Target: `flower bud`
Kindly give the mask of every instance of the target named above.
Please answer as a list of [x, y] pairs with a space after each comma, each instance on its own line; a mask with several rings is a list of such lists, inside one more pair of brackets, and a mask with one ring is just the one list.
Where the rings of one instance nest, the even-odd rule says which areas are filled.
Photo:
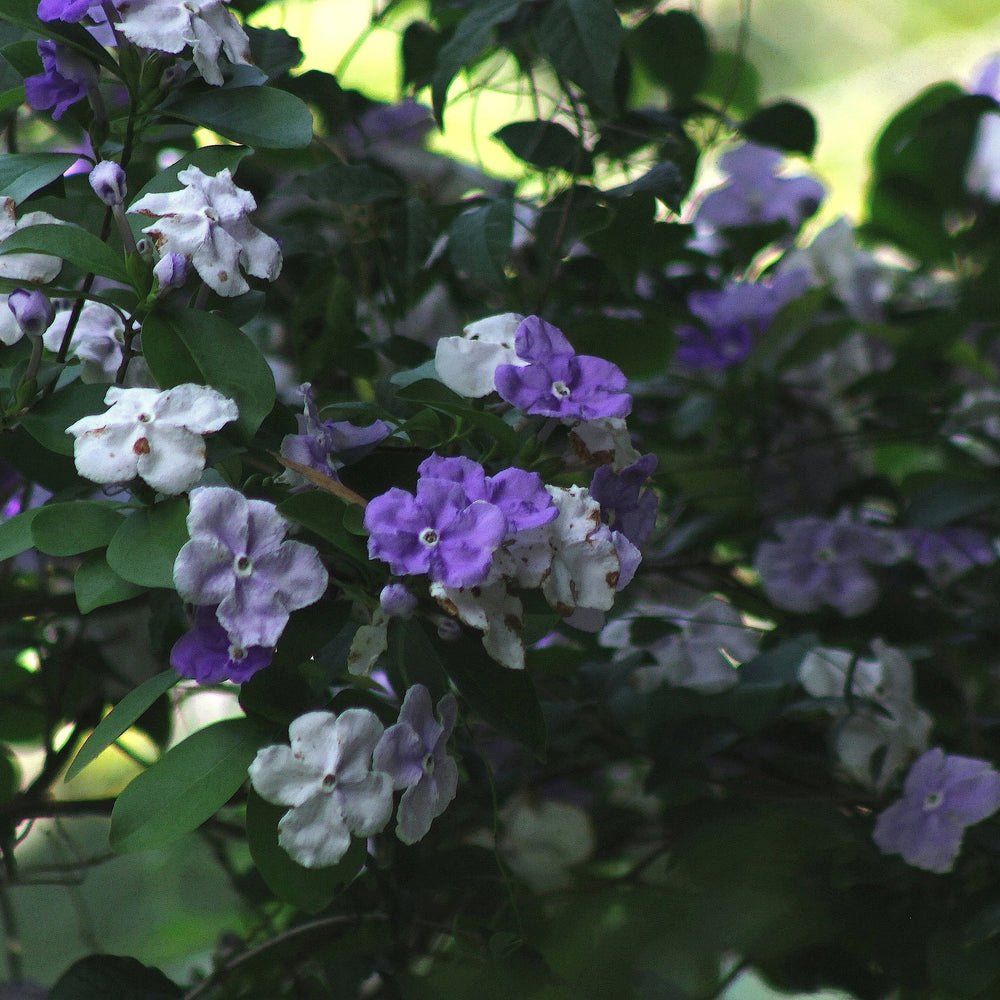
[[54, 320], [54, 307], [46, 295], [38, 290], [15, 289], [8, 297], [8, 306], [13, 314], [18, 325], [24, 335], [33, 338], [41, 337]]
[[379, 599], [383, 613], [388, 617], [409, 618], [418, 605], [418, 599], [402, 583], [388, 584], [382, 589]]
[[159, 285], [161, 292], [180, 287], [186, 279], [188, 268], [188, 260], [184, 255], [176, 253], [169, 253], [162, 256], [153, 269], [153, 273]]
[[117, 162], [105, 160], [98, 163], [91, 171], [89, 175], [89, 180], [91, 187], [104, 204], [110, 207], [121, 205], [125, 198], [127, 189], [125, 172]]

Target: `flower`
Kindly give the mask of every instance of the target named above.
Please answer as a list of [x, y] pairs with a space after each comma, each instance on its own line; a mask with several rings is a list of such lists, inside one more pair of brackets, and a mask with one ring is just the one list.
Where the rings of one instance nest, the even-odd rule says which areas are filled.
[[65, 429], [75, 437], [74, 456], [79, 475], [102, 484], [125, 483], [138, 475], [152, 487], [167, 495], [185, 492], [197, 482], [205, 466], [205, 445], [201, 435], [217, 431], [239, 416], [237, 405], [213, 388], [184, 384], [162, 392], [153, 389], [110, 387], [104, 398], [110, 409], [103, 414], [85, 416]]
[[404, 843], [413, 844], [427, 834], [434, 818], [440, 815], [455, 796], [458, 782], [457, 764], [447, 753], [447, 744], [456, 721], [457, 705], [453, 695], [445, 694], [437, 704], [438, 721], [434, 716], [430, 694], [424, 685], [417, 684], [407, 690], [396, 724], [386, 730], [375, 749], [373, 759], [373, 767], [390, 775], [396, 790], [405, 789], [397, 811], [397, 835]]
[[853, 521], [845, 511], [834, 521], [813, 517], [804, 517], [776, 526], [781, 542], [765, 541], [758, 548], [754, 564], [761, 577], [765, 593], [779, 608], [802, 613], [817, 611], [822, 604], [829, 604], [848, 618], [868, 612], [878, 600], [878, 587], [865, 565], [871, 563], [885, 565], [898, 561], [903, 551], [898, 541], [886, 530]]
[[76, 23], [84, 18], [92, 7], [98, 8], [101, 6], [92, 0], [40, 0], [37, 10], [37, 17], [44, 22], [59, 20], [69, 23]]
[[262, 646], [243, 647], [231, 641], [227, 632], [218, 621], [214, 608], [205, 606], [197, 609], [195, 626], [175, 643], [170, 652], [170, 665], [182, 676], [206, 685], [228, 680], [242, 684], [257, 672], [270, 664], [274, 649]]
[[218, 605], [216, 615], [234, 643], [243, 648], [254, 646], [275, 646], [292, 612], [318, 601], [326, 589], [329, 577], [315, 549], [301, 542], [285, 540], [288, 525], [271, 502], [247, 498], [229, 487], [205, 487], [193, 490], [187, 523], [190, 539], [179, 551], [173, 569], [175, 586], [183, 600], [198, 605]]
[[657, 457], [651, 453], [643, 456], [637, 461], [616, 473], [607, 465], [600, 466], [595, 472], [590, 488], [591, 497], [601, 505], [604, 522], [611, 524], [637, 547], [641, 548], [652, 532], [655, 524], [658, 501], [655, 491], [651, 489], [642, 489], [657, 465]]
[[195, 65], [207, 83], [218, 86], [224, 82], [218, 61], [223, 50], [232, 64], [252, 65], [248, 37], [235, 17], [220, 0], [132, 0], [122, 6], [118, 30], [132, 42], [145, 48], [177, 54], [190, 44]]
[[994, 546], [988, 536], [980, 530], [971, 527], [951, 526], [934, 531], [918, 528], [904, 529], [901, 535], [911, 549], [910, 557], [926, 571], [931, 580], [938, 586], [945, 586], [977, 565], [988, 565], [996, 561], [997, 555]]
[[364, 838], [382, 831], [391, 817], [393, 781], [387, 773], [372, 769], [372, 754], [384, 730], [376, 715], [367, 709], [351, 708], [337, 715], [319, 710], [296, 718], [289, 727], [290, 746], [276, 745], [262, 748], [249, 768], [250, 781], [258, 794], [269, 803], [291, 807], [278, 823], [278, 842], [299, 865], [309, 868], [331, 866], [340, 861], [350, 846], [352, 834]]
[[7, 304], [22, 334], [31, 338], [41, 337], [51, 324], [55, 314], [53, 305], [45, 294], [37, 290], [14, 289], [7, 298]]
[[787, 178], [778, 176], [783, 157], [779, 151], [751, 143], [746, 143], [720, 156], [719, 166], [728, 176], [728, 182], [704, 196], [695, 217], [695, 224], [707, 224], [717, 229], [768, 224], [783, 221], [797, 230], [806, 219], [815, 212], [825, 194], [823, 186], [813, 179], [806, 177]]
[[384, 616], [389, 617], [410, 618], [418, 605], [418, 599], [406, 586], [400, 583], [393, 583], [385, 586], [381, 591], [379, 597], [380, 608]]
[[[62, 265], [61, 259], [48, 254], [24, 253], [17, 252], [0, 255], [0, 277], [33, 284], [44, 284], [50, 282], [58, 275]], [[26, 213], [20, 219], [16, 219], [16, 204], [13, 198], [7, 197], [0, 200], [0, 243], [14, 233], [37, 225], [48, 224], [61, 224], [61, 221], [48, 213], [39, 211]]]
[[211, 177], [197, 167], [189, 166], [178, 173], [177, 178], [185, 187], [179, 191], [147, 194], [133, 203], [128, 212], [160, 217], [159, 221], [141, 230], [152, 237], [161, 255], [177, 253], [189, 259], [204, 282], [221, 296], [237, 296], [250, 290], [240, 271], [240, 267], [251, 275], [273, 281], [280, 273], [282, 262], [279, 244], [250, 223], [248, 216], [257, 206], [251, 193], [235, 185], [228, 167]]
[[439, 581], [453, 587], [474, 586], [486, 578], [495, 552], [507, 533], [506, 519], [498, 507], [481, 499], [468, 503], [461, 486], [444, 480], [423, 477], [418, 481], [416, 496], [396, 487], [370, 501], [366, 507], [364, 524], [370, 535], [368, 549], [370, 557], [388, 562], [393, 573], [403, 575], [426, 573], [432, 581]]
[[[89, 300], [83, 307], [72, 335], [69, 346], [69, 354], [78, 358], [82, 361], [81, 380], [86, 383], [113, 382], [122, 363], [125, 332], [124, 322], [120, 314], [108, 305]], [[54, 352], [59, 351], [72, 311], [71, 307], [58, 310], [53, 323], [43, 337], [45, 347]], [[134, 356], [127, 372], [131, 381], [144, 366], [136, 364], [144, 360]]]
[[934, 747], [922, 755], [911, 767], [904, 784], [903, 797], [878, 815], [872, 837], [882, 853], [899, 853], [908, 864], [936, 873], [951, 872], [961, 848], [965, 828], [988, 817], [1000, 809], [1000, 776], [987, 761], [956, 755], [947, 755], [940, 747]]
[[565, 420], [592, 420], [603, 417], [625, 417], [631, 410], [632, 398], [626, 391], [627, 379], [619, 367], [601, 358], [576, 354], [561, 331], [537, 317], [527, 317], [518, 327], [514, 343], [519, 359], [529, 361], [527, 365], [503, 364], [496, 368], [494, 379], [497, 390], [502, 398], [528, 414], [555, 417]]
[[125, 172], [117, 162], [108, 160], [102, 160], [90, 171], [88, 179], [92, 189], [101, 201], [109, 207], [121, 205], [125, 198], [127, 191], [126, 177]]
[[479, 398], [495, 391], [495, 372], [500, 365], [509, 364], [524, 367], [528, 362], [518, 357], [514, 346], [515, 336], [523, 317], [515, 313], [507, 313], [482, 319], [466, 326], [462, 336], [445, 337], [438, 340], [435, 351], [435, 367], [442, 382], [456, 393], [469, 398]]
[[25, 98], [30, 107], [36, 110], [54, 108], [52, 118], [58, 121], [70, 106], [85, 98], [98, 84], [98, 70], [93, 61], [73, 48], [59, 44], [54, 41], [43, 39], [37, 43], [38, 53], [41, 57], [44, 73], [25, 78]]

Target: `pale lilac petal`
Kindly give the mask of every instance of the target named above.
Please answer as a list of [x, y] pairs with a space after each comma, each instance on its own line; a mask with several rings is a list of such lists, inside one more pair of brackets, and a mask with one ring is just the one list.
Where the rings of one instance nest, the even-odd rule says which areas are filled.
[[327, 794], [319, 793], [303, 804], [291, 809], [278, 823], [278, 843], [298, 864], [308, 868], [318, 868], [336, 865], [343, 857], [351, 845], [351, 836], [336, 798]]
[[337, 796], [344, 819], [349, 829], [358, 836], [367, 837], [383, 831], [391, 816], [393, 804], [392, 793], [392, 781], [387, 774], [376, 771], [367, 774], [363, 779], [343, 785], [339, 790]]
[[296, 807], [306, 802], [321, 790], [323, 773], [310, 762], [295, 755], [292, 748], [284, 745], [272, 745], [259, 750], [249, 769], [250, 781], [259, 796], [272, 804]]

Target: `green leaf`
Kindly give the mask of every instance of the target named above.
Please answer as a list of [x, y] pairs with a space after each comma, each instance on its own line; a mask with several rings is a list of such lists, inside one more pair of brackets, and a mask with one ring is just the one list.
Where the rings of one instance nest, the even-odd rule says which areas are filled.
[[417, 20], [410, 23], [403, 32], [400, 49], [403, 72], [402, 84], [405, 89], [412, 84], [417, 91], [431, 84], [439, 58], [439, 54], [444, 44], [442, 36], [430, 24]]
[[291, 185], [294, 190], [314, 199], [331, 201], [342, 204], [367, 204], [400, 198], [402, 191], [400, 182], [388, 172], [369, 165], [328, 164], [295, 179]]
[[546, 54], [558, 72], [584, 89], [587, 99], [609, 113], [614, 107], [614, 80], [621, 51], [624, 32], [612, 0], [552, 0], [541, 17], [536, 36], [540, 47]]
[[168, 669], [148, 679], [123, 697], [119, 703], [103, 718], [79, 750], [67, 771], [64, 780], [69, 781], [92, 762], [124, 733], [155, 703], [158, 698], [175, 685], [180, 678], [174, 670]]
[[802, 106], [785, 100], [760, 109], [739, 128], [745, 137], [760, 144], [791, 152], [799, 152], [811, 157], [817, 141], [817, 128], [813, 115]]
[[75, 48], [117, 75], [118, 65], [108, 52], [79, 24], [56, 20], [42, 23], [37, 16], [38, 0], [3, 0], [2, 13], [3, 19], [26, 28], [44, 38], [50, 38]]
[[521, 5], [522, 0], [480, 0], [465, 16], [446, 45], [440, 51], [437, 58], [437, 67], [431, 82], [433, 113], [439, 124], [443, 124], [443, 112], [449, 86], [454, 78], [461, 69], [475, 60], [486, 46], [492, 31], [496, 26], [512, 19]]
[[511, 246], [513, 233], [513, 203], [508, 200], [499, 199], [461, 213], [453, 222], [449, 230], [448, 250], [455, 268], [471, 277], [493, 286], [501, 286], [505, 279], [504, 269]]
[[39, 510], [31, 526], [32, 539], [36, 548], [40, 551], [52, 556], [70, 556], [105, 547], [123, 522], [118, 503], [91, 501], [75, 501], [46, 505]]
[[162, 109], [164, 114], [204, 127], [224, 137], [249, 146], [267, 148], [303, 148], [312, 141], [312, 116], [307, 105], [297, 97], [285, 91], [266, 86], [256, 87], [216, 88], [180, 99]]
[[58, 178], [76, 161], [77, 157], [73, 154], [51, 153], [34, 153], [30, 154], [6, 154], [0, 157], [0, 197], [9, 197], [19, 204], [34, 193]]
[[128, 600], [144, 592], [144, 588], [124, 580], [111, 569], [107, 562], [104, 551], [96, 551], [87, 556], [77, 569], [74, 578], [74, 587], [77, 604], [82, 614], [86, 614], [97, 608]]
[[74, 381], [64, 388], [53, 393], [32, 408], [22, 419], [22, 424], [31, 436], [46, 449], [62, 455], [72, 455], [74, 450], [74, 437], [65, 433], [66, 428], [84, 416], [104, 412], [104, 399], [109, 386], [101, 384], [85, 384], [79, 381]]
[[311, 490], [290, 496], [277, 505], [278, 512], [290, 520], [307, 528], [333, 544], [337, 548], [362, 564], [367, 563], [368, 558], [365, 546], [342, 526], [347, 503], [327, 493]]
[[156, 381], [163, 388], [190, 382], [213, 387], [237, 403], [241, 415], [235, 426], [245, 438], [250, 439], [273, 407], [275, 396], [274, 378], [270, 368], [258, 348], [240, 329], [217, 315], [194, 309], [161, 310], [149, 314], [142, 326], [143, 354]]
[[247, 777], [247, 770], [266, 736], [247, 718], [222, 720], [198, 731], [167, 752], [162, 758], [135, 778], [118, 797], [112, 812], [110, 834], [111, 848], [120, 853], [161, 847], [194, 830], [217, 812], [241, 786]]
[[698, 18], [686, 11], [671, 10], [661, 14], [652, 14], [627, 36], [627, 46], [653, 78], [669, 90], [674, 103], [685, 104], [700, 90], [707, 76], [711, 60], [709, 42], [704, 28]]
[[177, 554], [189, 538], [186, 523], [188, 505], [186, 500], [178, 498], [157, 503], [154, 507], [135, 511], [120, 524], [109, 542], [106, 556], [109, 566], [124, 579], [144, 587], [174, 588], [173, 567]]
[[277, 898], [307, 913], [318, 913], [359, 874], [367, 858], [366, 844], [363, 839], [353, 838], [346, 854], [337, 865], [324, 868], [308, 869], [298, 865], [278, 843], [278, 823], [289, 807], [268, 803], [251, 788], [248, 794], [246, 813], [247, 838], [251, 857], [261, 876]]
[[988, 510], [995, 510], [1000, 500], [1000, 489], [994, 481], [947, 478], [929, 483], [914, 493], [902, 519], [906, 525], [932, 529], [940, 528]]
[[250, 41], [252, 59], [255, 66], [263, 72], [271, 79], [284, 75], [290, 70], [300, 65], [304, 57], [299, 40], [283, 29], [276, 29], [248, 26], [243, 27]]
[[561, 169], [576, 175], [589, 175], [593, 169], [593, 158], [580, 139], [564, 126], [555, 122], [535, 120], [511, 122], [492, 134], [493, 138], [502, 142], [519, 158], [541, 169]]
[[42, 224], [17, 230], [0, 243], [0, 254], [25, 251], [55, 256], [78, 267], [82, 270], [129, 285], [130, 281], [124, 259], [96, 236], [77, 226], [66, 224]]
[[159, 969], [148, 967], [131, 957], [95, 953], [78, 960], [60, 977], [49, 994], [49, 1000], [168, 1000], [180, 1000], [185, 992], [165, 976]]
[[42, 508], [38, 508], [24, 511], [0, 523], [0, 562], [18, 555], [34, 547], [31, 531], [32, 522]]
[[604, 192], [607, 196], [615, 199], [626, 198], [637, 192], [648, 192], [672, 210], [678, 211], [690, 185], [688, 180], [675, 163], [668, 161], [656, 164], [647, 172], [633, 181]]

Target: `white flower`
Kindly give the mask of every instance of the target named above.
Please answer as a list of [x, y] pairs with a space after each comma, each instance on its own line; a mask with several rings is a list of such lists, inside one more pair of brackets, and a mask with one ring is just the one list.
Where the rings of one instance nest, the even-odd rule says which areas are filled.
[[523, 317], [512, 312], [481, 319], [465, 327], [462, 336], [443, 337], [436, 343], [435, 366], [442, 382], [458, 394], [470, 398], [479, 398], [495, 391], [494, 376], [498, 365], [510, 364], [524, 367], [528, 362], [518, 357], [515, 348], [515, 335]]
[[987, 112], [980, 117], [971, 153], [966, 169], [964, 180], [966, 190], [971, 194], [980, 195], [990, 202], [1000, 202], [1000, 112]]
[[358, 708], [346, 710], [338, 716], [325, 712], [310, 712], [294, 720], [289, 728], [291, 746], [275, 745], [260, 750], [248, 771], [256, 792], [268, 802], [291, 807], [278, 824], [278, 842], [296, 862], [308, 868], [331, 866], [340, 861], [350, 846], [352, 833], [364, 838], [383, 831], [392, 813], [393, 781], [387, 773], [372, 770], [372, 755], [385, 727], [370, 710]]
[[[114, 381], [122, 360], [125, 328], [123, 320], [117, 311], [101, 303], [89, 301], [83, 307], [73, 332], [68, 352], [82, 361], [81, 380], [86, 383], [109, 383]], [[43, 343], [48, 350], [55, 352], [59, 350], [73, 309], [68, 307], [59, 310], [52, 324], [43, 336]], [[132, 365], [138, 360], [133, 358]]]
[[162, 392], [155, 389], [110, 387], [104, 399], [111, 408], [103, 414], [86, 416], [68, 427], [65, 432], [75, 436], [74, 456], [79, 475], [102, 484], [125, 483], [138, 475], [161, 493], [172, 495], [186, 491], [197, 483], [205, 466], [205, 445], [201, 435], [217, 431], [239, 416], [235, 403], [214, 389], [185, 383]]
[[257, 206], [252, 194], [234, 184], [228, 168], [213, 176], [207, 175], [197, 167], [189, 166], [176, 175], [185, 189], [167, 193], [150, 193], [135, 201], [128, 212], [160, 217], [159, 221], [142, 231], [152, 237], [162, 255], [177, 253], [189, 259], [205, 283], [220, 295], [232, 297], [245, 293], [250, 288], [240, 272], [240, 267], [251, 275], [273, 281], [280, 273], [282, 262], [279, 244], [250, 223], [248, 216]]
[[615, 473], [640, 460], [641, 455], [632, 444], [630, 435], [623, 417], [603, 417], [588, 421], [578, 422], [570, 431], [570, 440], [580, 457], [589, 464], [610, 464]]
[[252, 65], [248, 37], [235, 17], [220, 0], [131, 0], [120, 8], [121, 21], [117, 28], [135, 44], [159, 51], [179, 54], [186, 45], [191, 46], [194, 63], [207, 83], [218, 86], [224, 82], [218, 63], [222, 50], [233, 64]]
[[443, 608], [466, 624], [483, 632], [483, 645], [491, 657], [499, 663], [511, 669], [523, 669], [525, 665], [525, 650], [522, 636], [523, 624], [523, 607], [519, 597], [511, 593], [506, 579], [501, 578], [488, 583], [468, 588], [452, 588], [438, 582], [431, 583], [430, 592]]

